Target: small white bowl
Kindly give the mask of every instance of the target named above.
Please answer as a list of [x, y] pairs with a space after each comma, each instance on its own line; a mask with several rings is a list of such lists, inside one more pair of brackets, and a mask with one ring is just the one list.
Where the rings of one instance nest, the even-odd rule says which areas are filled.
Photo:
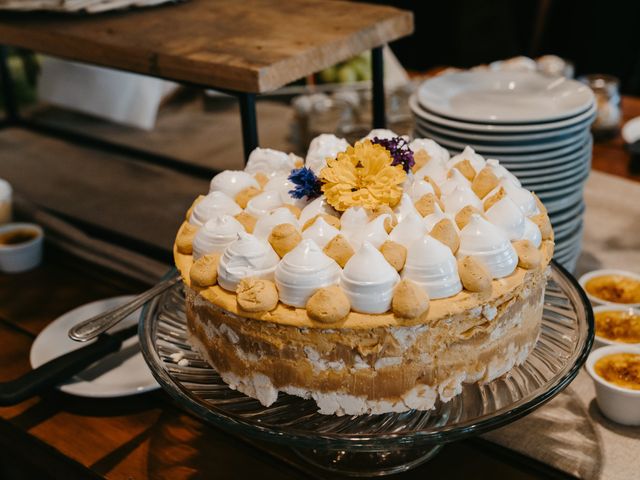
[[41, 227], [35, 224], [27, 223], [10, 223], [0, 227], [0, 236], [12, 231], [29, 230], [35, 232], [35, 237], [27, 241], [18, 244], [10, 245], [0, 244], [0, 271], [7, 273], [16, 273], [32, 269], [39, 265], [42, 259], [43, 241], [44, 233]]
[[629, 345], [615, 345], [596, 349], [591, 352], [586, 362], [586, 367], [587, 371], [594, 381], [596, 392], [596, 398], [599, 408], [606, 417], [615, 422], [625, 425], [636, 426], [640, 426], [640, 390], [633, 390], [617, 386], [607, 381], [595, 373], [594, 368], [594, 364], [601, 358], [605, 356], [617, 353], [629, 353], [640, 354], [640, 347]]
[[635, 279], [640, 281], [640, 275], [636, 273], [628, 271], [616, 269], [603, 269], [592, 271], [580, 276], [579, 283], [585, 292], [590, 301], [595, 305], [621, 306], [625, 307], [636, 308], [640, 308], [640, 303], [625, 304], [623, 303], [610, 302], [590, 294], [585, 287], [586, 283], [593, 278], [601, 276], [612, 275], [620, 275]]
[[630, 144], [640, 139], [640, 116], [629, 120], [624, 125], [621, 130], [621, 134], [623, 139], [625, 143]]
[[[640, 343], [630, 343], [618, 341], [613, 340], [598, 336], [596, 332], [594, 340], [594, 348], [599, 348], [607, 346], [616, 345], [626, 345], [640, 347]], [[593, 308], [594, 315], [599, 312], [608, 311], [631, 311], [637, 315], [640, 315], [640, 309], [627, 306], [617, 306], [601, 305]]]

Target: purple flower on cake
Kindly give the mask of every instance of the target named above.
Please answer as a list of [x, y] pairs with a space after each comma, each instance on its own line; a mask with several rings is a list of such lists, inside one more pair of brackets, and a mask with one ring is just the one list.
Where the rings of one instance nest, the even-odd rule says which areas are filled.
[[410, 148], [408, 142], [402, 137], [398, 136], [388, 139], [374, 137], [372, 143], [381, 145], [390, 152], [393, 159], [391, 165], [401, 165], [406, 172], [409, 172], [415, 163], [413, 152]]
[[296, 185], [294, 189], [288, 192], [293, 198], [300, 199], [306, 196], [309, 200], [318, 197], [322, 194], [322, 183], [311, 169], [306, 167], [301, 168], [292, 170], [288, 178], [293, 183]]

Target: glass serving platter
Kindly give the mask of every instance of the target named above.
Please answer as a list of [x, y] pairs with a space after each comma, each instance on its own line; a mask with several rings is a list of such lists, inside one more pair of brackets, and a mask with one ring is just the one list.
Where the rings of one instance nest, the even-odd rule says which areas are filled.
[[139, 328], [141, 348], [153, 374], [163, 388], [183, 407], [203, 420], [234, 433], [283, 444], [293, 448], [303, 458], [315, 466], [344, 474], [363, 476], [382, 475], [407, 470], [431, 458], [443, 444], [491, 430], [518, 419], [553, 398], [573, 380], [589, 353], [594, 337], [593, 313], [587, 298], [573, 277], [562, 266], [552, 263], [551, 274], [546, 291], [540, 338], [524, 364], [514, 368], [507, 374], [487, 384], [466, 384], [461, 394], [446, 403], [438, 402], [434, 410], [357, 416], [319, 415], [315, 402], [281, 393], [274, 404], [266, 408], [256, 400], [229, 388], [209, 365], [188, 343], [183, 291], [180, 283], [146, 305], [142, 314]]

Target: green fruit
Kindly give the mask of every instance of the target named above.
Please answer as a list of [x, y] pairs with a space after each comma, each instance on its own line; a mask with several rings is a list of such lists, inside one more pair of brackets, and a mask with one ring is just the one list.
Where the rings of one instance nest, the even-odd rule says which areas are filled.
[[358, 77], [356, 71], [352, 68], [348, 66], [343, 66], [338, 70], [337, 75], [338, 81], [341, 83], [353, 83], [357, 81]]
[[365, 61], [359, 61], [354, 63], [353, 67], [356, 72], [359, 81], [366, 81], [371, 79], [371, 66]]
[[337, 70], [335, 66], [334, 67], [330, 67], [321, 71], [319, 74], [320, 81], [323, 83], [335, 83], [337, 80]]

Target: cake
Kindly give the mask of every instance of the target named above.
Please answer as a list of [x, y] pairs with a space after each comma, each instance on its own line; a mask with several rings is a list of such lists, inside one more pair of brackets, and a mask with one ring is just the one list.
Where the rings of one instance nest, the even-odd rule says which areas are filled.
[[177, 234], [174, 249], [175, 262], [184, 282], [187, 323], [191, 343], [228, 385], [268, 406], [275, 402], [280, 392], [314, 400], [322, 414], [351, 415], [427, 410], [460, 394], [464, 383], [490, 382], [525, 361], [539, 337], [545, 287], [554, 245], [552, 231], [544, 205], [496, 160], [485, 159], [469, 148], [454, 157], [432, 140], [401, 137], [388, 130], [375, 130], [354, 145], [327, 133], [312, 140], [306, 158], [260, 147], [251, 153], [244, 171], [225, 171], [212, 178], [209, 193], [196, 198]]

